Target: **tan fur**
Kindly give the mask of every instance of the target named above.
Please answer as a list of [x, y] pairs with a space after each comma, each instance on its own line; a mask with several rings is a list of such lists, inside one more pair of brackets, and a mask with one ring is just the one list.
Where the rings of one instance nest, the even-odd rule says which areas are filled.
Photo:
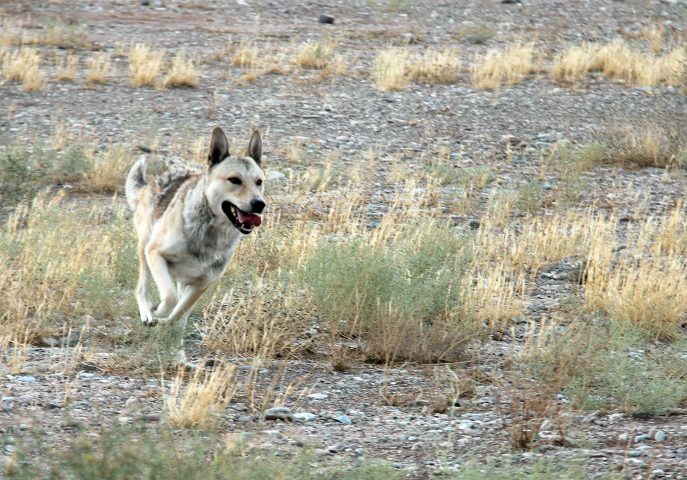
[[[258, 130], [253, 133], [248, 148], [249, 156], [229, 155], [226, 137], [221, 129], [215, 128], [212, 136], [206, 169], [194, 165], [177, 163], [168, 172], [147, 184], [144, 179], [145, 160], [139, 160], [132, 168], [127, 179], [126, 188], [127, 199], [134, 210], [134, 222], [138, 238], [139, 278], [135, 294], [143, 324], [153, 324], [157, 321], [185, 326], [190, 310], [205, 290], [222, 276], [241, 237], [252, 230], [253, 224], [240, 224], [237, 216], [226, 211], [236, 212], [227, 205], [232, 205], [244, 214], [259, 215], [264, 207], [264, 173], [261, 167], [262, 144]], [[156, 282], [160, 295], [160, 303], [154, 311], [150, 293], [150, 278]], [[178, 355], [178, 362], [186, 364], [183, 343]]]

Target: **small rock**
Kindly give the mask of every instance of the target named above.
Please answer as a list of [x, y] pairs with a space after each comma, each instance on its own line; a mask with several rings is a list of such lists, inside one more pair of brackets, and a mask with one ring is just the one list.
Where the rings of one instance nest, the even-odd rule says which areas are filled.
[[119, 424], [127, 424], [131, 422], [132, 420], [132, 418], [131, 417], [122, 416], [118, 417]]
[[476, 230], [480, 228], [481, 224], [479, 220], [473, 219], [468, 222], [468, 225], [471, 230]]
[[651, 472], [651, 476], [654, 478], [661, 478], [665, 476], [665, 471], [661, 469], [655, 469]]
[[350, 425], [353, 423], [351, 419], [347, 416], [343, 414], [337, 416], [333, 419], [343, 424]]
[[329, 395], [328, 394], [320, 393], [313, 393], [308, 395], [308, 398], [314, 400], [323, 400], [327, 399]]
[[324, 24], [334, 24], [335, 20], [336, 19], [332, 16], [324, 14], [321, 14], [318, 18], [318, 22]]
[[634, 443], [638, 443], [644, 440], [650, 439], [651, 437], [650, 435], [644, 434], [639, 434], [641, 435], [636, 435], [634, 438]]
[[295, 420], [306, 422], [314, 420], [317, 418], [317, 415], [313, 414], [309, 412], [299, 412], [292, 415]]
[[23, 375], [25, 376], [21, 376], [17, 377], [17, 380], [21, 382], [28, 383], [34, 383], [36, 382], [36, 378], [34, 376], [28, 375]]
[[138, 416], [134, 418], [135, 421], [150, 422], [159, 422], [161, 418], [159, 414], [144, 414]]
[[294, 418], [289, 408], [287, 407], [281, 406], [279, 407], [274, 407], [266, 410], [264, 414], [264, 420], [272, 420], [293, 421]]
[[667, 436], [665, 432], [661, 430], [659, 430], [655, 433], [654, 438], [654, 440], [657, 442], [664, 442], [667, 438]]
[[278, 182], [278, 183], [286, 181], [287, 178], [286, 175], [278, 171], [275, 170], [271, 170], [266, 173], [266, 180], [269, 182]]

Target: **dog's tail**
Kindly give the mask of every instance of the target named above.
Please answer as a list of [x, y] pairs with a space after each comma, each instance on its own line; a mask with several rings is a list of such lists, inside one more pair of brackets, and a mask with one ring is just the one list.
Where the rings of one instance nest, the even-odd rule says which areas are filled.
[[146, 164], [146, 158], [144, 154], [132, 166], [128, 174], [125, 184], [125, 191], [127, 202], [132, 209], [135, 209], [139, 200], [141, 189], [147, 185], [145, 180]]

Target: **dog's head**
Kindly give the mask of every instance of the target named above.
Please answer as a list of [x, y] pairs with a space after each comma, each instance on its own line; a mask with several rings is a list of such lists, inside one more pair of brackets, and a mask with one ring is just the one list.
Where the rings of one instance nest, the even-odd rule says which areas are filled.
[[243, 234], [250, 234], [253, 229], [261, 224], [262, 219], [261, 215], [266, 205], [263, 195], [265, 175], [261, 167], [262, 151], [262, 142], [260, 134], [257, 129], [253, 131], [249, 143], [246, 156], [240, 155], [230, 155], [227, 138], [221, 128], [216, 127], [212, 133], [208, 157], [208, 171], [209, 181], [205, 193], [211, 208], [216, 215], [224, 217]]

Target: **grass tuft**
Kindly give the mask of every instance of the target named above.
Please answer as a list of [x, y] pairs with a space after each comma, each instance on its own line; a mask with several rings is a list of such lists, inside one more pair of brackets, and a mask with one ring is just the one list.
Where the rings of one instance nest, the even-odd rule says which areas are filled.
[[177, 54], [173, 60], [168, 74], [163, 83], [164, 87], [168, 88], [173, 87], [185, 87], [196, 88], [199, 83], [199, 75], [192, 60], [187, 57], [183, 51]]
[[129, 72], [132, 84], [137, 87], [144, 86], [155, 86], [159, 74], [163, 66], [164, 50], [153, 50], [148, 46], [140, 43], [136, 44], [132, 44], [129, 51]]
[[102, 84], [107, 83], [111, 70], [111, 64], [110, 55], [106, 53], [100, 53], [88, 59], [87, 63], [88, 69], [86, 77], [87, 83], [94, 84]]
[[475, 62], [472, 68], [472, 84], [478, 88], [487, 89], [495, 89], [505, 84], [513, 84], [521, 82], [534, 70], [533, 59], [534, 43], [523, 44], [525, 45], [518, 44], [510, 46], [503, 50], [495, 49], [490, 49], [484, 55], [476, 57]]
[[44, 85], [44, 75], [40, 67], [40, 55], [36, 49], [27, 47], [22, 47], [21, 49], [8, 52], [2, 57], [2, 71], [5, 78], [9, 81], [16, 81], [21, 82], [23, 90], [27, 92], [37, 91], [41, 90]]
[[407, 71], [407, 66], [409, 59], [409, 51], [405, 48], [393, 47], [382, 50], [376, 55], [371, 72], [371, 76], [374, 83], [380, 91], [396, 91], [405, 89], [409, 82]]

